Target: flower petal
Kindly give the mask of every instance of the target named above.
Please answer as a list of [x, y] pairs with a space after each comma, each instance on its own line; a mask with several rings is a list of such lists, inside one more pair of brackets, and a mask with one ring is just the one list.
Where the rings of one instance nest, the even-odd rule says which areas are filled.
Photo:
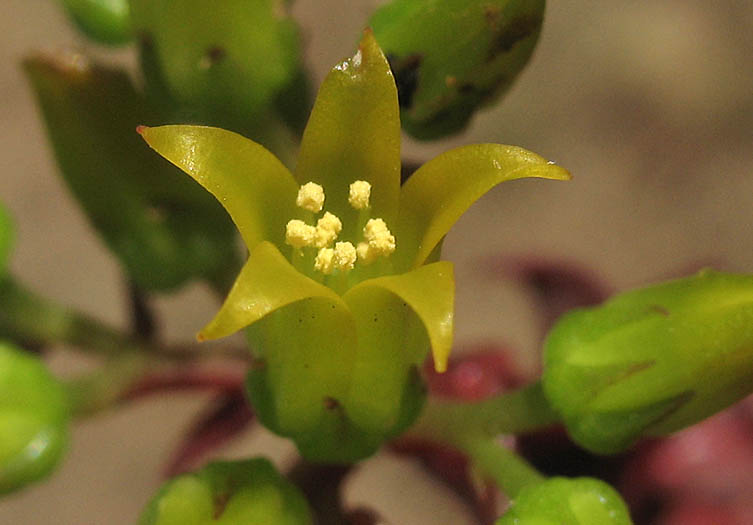
[[284, 245], [285, 223], [296, 215], [295, 202], [297, 186], [290, 172], [273, 154], [257, 143], [233, 132], [211, 127], [184, 125], [172, 125], [151, 128], [142, 125], [138, 129], [139, 133], [154, 150], [188, 174], [217, 198], [230, 214], [250, 251], [262, 240], [273, 241], [279, 248]]
[[396, 232], [398, 251], [393, 255], [396, 259], [396, 267], [404, 270], [420, 266], [456, 221], [474, 202], [499, 183], [509, 180], [531, 177], [565, 180], [572, 178], [566, 170], [547, 161], [539, 155], [518, 147], [494, 144], [476, 144], [451, 150], [431, 160], [416, 171], [402, 187], [400, 198], [400, 214]]
[[355, 180], [365, 180], [372, 184], [371, 204], [373, 215], [383, 218], [389, 223], [396, 217], [400, 182], [400, 128], [397, 91], [389, 65], [370, 31], [366, 31], [355, 56], [334, 67], [323, 82], [303, 137], [299, 159], [295, 173], [300, 185], [312, 180], [324, 186], [327, 197], [324, 207], [340, 217], [344, 224], [353, 224], [357, 212], [348, 206], [348, 185]]
[[198, 336], [199, 340], [217, 339], [231, 334], [257, 321], [271, 312], [292, 303], [311, 298], [325, 299], [337, 307], [347, 308], [338, 295], [330, 289], [303, 275], [294, 268], [273, 244], [263, 241], [254, 248], [229, 293], [219, 312], [201, 331]]
[[[378, 349], [380, 338], [387, 337], [389, 330], [385, 330], [379, 322], [365, 323], [359, 313], [373, 308], [371, 303], [385, 300], [379, 295], [386, 291], [400, 298], [403, 305], [410, 307], [422, 322], [431, 345], [436, 371], [441, 372], [446, 370], [448, 357], [452, 346], [454, 310], [454, 279], [453, 264], [445, 260], [424, 266], [405, 274], [375, 278], [363, 282], [350, 289], [343, 297], [353, 313], [358, 325], [359, 349], [372, 342]], [[374, 340], [364, 342], [364, 338]]]

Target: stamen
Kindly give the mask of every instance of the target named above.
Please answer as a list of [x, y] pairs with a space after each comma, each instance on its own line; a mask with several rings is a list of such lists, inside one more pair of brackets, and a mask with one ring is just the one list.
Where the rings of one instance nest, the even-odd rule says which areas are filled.
[[378, 256], [387, 256], [394, 252], [396, 245], [395, 237], [391, 233], [383, 219], [377, 218], [375, 219], [370, 219], [366, 224], [363, 230], [364, 237], [368, 243], [370, 249], [375, 251]]
[[356, 248], [358, 260], [365, 265], [369, 265], [375, 261], [379, 254], [375, 250], [371, 249], [367, 242], [360, 242]]
[[315, 213], [320, 212], [323, 207], [325, 196], [322, 186], [313, 182], [309, 182], [300, 187], [296, 201], [297, 206]]
[[317, 248], [322, 248], [330, 246], [338, 236], [342, 229], [342, 224], [339, 218], [330, 212], [325, 212], [324, 216], [320, 218], [317, 222], [315, 239], [314, 243]]
[[288, 222], [286, 226], [286, 243], [296, 248], [301, 248], [313, 245], [316, 237], [316, 228], [306, 224], [302, 221], [297, 219], [293, 219]]
[[339, 242], [335, 244], [334, 253], [335, 262], [334, 260], [335, 267], [339, 270], [347, 272], [353, 269], [357, 258], [356, 248], [349, 242]]
[[369, 182], [360, 180], [357, 180], [350, 184], [349, 189], [349, 202], [352, 207], [358, 210], [364, 209], [368, 207], [370, 198], [371, 186]]
[[332, 273], [335, 267], [335, 250], [331, 248], [321, 248], [317, 254], [314, 261], [314, 269], [326, 275], [328, 275]]

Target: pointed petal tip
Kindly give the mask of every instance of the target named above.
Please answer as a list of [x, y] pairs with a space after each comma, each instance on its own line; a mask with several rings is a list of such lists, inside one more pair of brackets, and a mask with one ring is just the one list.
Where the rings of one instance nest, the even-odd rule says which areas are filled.
[[435, 356], [434, 363], [434, 367], [436, 372], [441, 374], [446, 372], [448, 366], [447, 362], [447, 358], [441, 359], [437, 359]]
[[144, 125], [139, 125], [136, 127], [136, 131], [139, 135], [143, 135], [142, 136], [148, 131], [149, 127]]

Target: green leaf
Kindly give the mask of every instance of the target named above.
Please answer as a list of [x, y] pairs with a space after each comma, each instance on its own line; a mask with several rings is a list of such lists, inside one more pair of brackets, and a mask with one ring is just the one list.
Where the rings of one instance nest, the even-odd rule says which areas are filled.
[[[346, 227], [357, 223], [357, 212], [348, 205], [348, 186], [354, 180], [365, 180], [372, 184], [371, 203], [372, 217], [381, 217], [390, 225], [397, 214], [400, 174], [400, 127], [396, 87], [389, 66], [371, 33], [367, 30], [355, 56], [334, 67], [321, 86], [310, 118], [305, 130], [295, 175], [300, 184], [313, 181], [323, 186], [326, 194], [325, 208], [339, 216]], [[344, 237], [355, 237], [354, 232], [344, 232]]]
[[13, 246], [14, 238], [14, 231], [13, 222], [10, 215], [4, 206], [0, 202], [0, 278], [5, 274], [9, 256]]
[[68, 424], [70, 416], [66, 393], [63, 387], [48, 371], [39, 359], [9, 344], [0, 343], [0, 494], [12, 491], [48, 475], [59, 463], [69, 440]]
[[266, 241], [262, 241], [255, 246], [220, 310], [215, 317], [198, 335], [199, 340], [217, 339], [231, 334], [250, 325], [272, 312], [289, 304], [311, 298], [317, 298], [333, 304], [333, 308], [345, 309], [347, 308], [338, 295], [330, 289], [305, 276], [293, 267], [274, 245]]
[[476, 110], [491, 103], [510, 87], [530, 58], [539, 36], [545, 4], [544, 0], [393, 0], [380, 7], [368, 21], [390, 61], [399, 88], [402, 124], [407, 132], [420, 139], [433, 139], [460, 131], [468, 122]]
[[475, 144], [454, 149], [442, 154], [420, 167], [403, 186], [400, 195], [400, 215], [395, 235], [397, 239], [396, 266], [403, 269], [415, 268], [423, 264], [432, 251], [462, 214], [477, 200], [493, 187], [504, 181], [530, 177], [564, 180], [571, 178], [566, 170], [529, 151], [518, 147], [493, 144]]
[[216, 197], [229, 213], [239, 230], [249, 250], [253, 250], [257, 244], [264, 240], [272, 241], [280, 248], [284, 247], [285, 224], [299, 213], [294, 205], [298, 188], [290, 172], [273, 154], [258, 144], [235, 133], [217, 128], [199, 126], [173, 125], [153, 128], [140, 126], [139, 131], [148, 144], [161, 155], [184, 171]]
[[133, 35], [130, 20], [130, 9], [128, 0], [62, 0], [64, 7], [82, 32], [95, 41], [110, 45], [118, 45], [126, 43], [132, 39]]
[[138, 94], [124, 72], [89, 64], [84, 56], [74, 55], [65, 60], [38, 57], [24, 61], [25, 70], [37, 95], [59, 165], [66, 183], [86, 212], [90, 221], [124, 265], [130, 277], [143, 289], [170, 290], [195, 277], [215, 278], [236, 262], [234, 228], [219, 205], [198, 186], [148, 150], [134, 131], [136, 125], [149, 120], [150, 115], [142, 96]]
[[295, 23], [279, 0], [224, 0], [220, 3], [203, 0], [131, 0], [135, 30], [152, 45], [156, 59], [172, 98], [188, 109], [186, 114], [195, 122], [230, 127], [239, 131], [246, 131], [246, 124], [255, 121], [267, 112], [279, 92], [288, 86], [298, 73], [300, 65], [298, 33]]

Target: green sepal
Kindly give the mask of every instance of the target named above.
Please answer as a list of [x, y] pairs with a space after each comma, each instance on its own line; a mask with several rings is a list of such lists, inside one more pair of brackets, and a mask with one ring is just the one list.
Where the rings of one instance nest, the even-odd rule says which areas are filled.
[[48, 371], [39, 359], [9, 344], [0, 342], [0, 494], [10, 492], [49, 475], [57, 466], [65, 451], [69, 440], [69, 429], [70, 409], [65, 389]]
[[234, 228], [221, 207], [197, 185], [148, 150], [134, 131], [138, 124], [149, 121], [150, 115], [142, 96], [138, 94], [124, 72], [90, 64], [82, 57], [76, 56], [67, 61], [39, 57], [27, 59], [24, 66], [38, 99], [63, 177], [95, 228], [124, 265], [130, 278], [139, 286], [148, 290], [171, 290], [193, 278], [221, 279], [226, 272], [233, 271], [237, 260]]
[[594, 478], [573, 478], [553, 477], [539, 484], [524, 487], [513, 501], [505, 515], [498, 520], [495, 525], [632, 525], [627, 507], [617, 492], [607, 484]]
[[0, 278], [5, 275], [9, 257], [12, 249], [15, 238], [15, 234], [13, 221], [9, 213], [3, 204], [0, 202]]
[[[356, 180], [364, 180], [372, 183], [371, 216], [383, 218], [390, 225], [397, 215], [400, 178], [400, 127], [396, 87], [387, 62], [370, 31], [366, 31], [355, 56], [339, 64], [332, 69], [321, 86], [303, 137], [295, 175], [300, 184], [313, 181], [323, 186], [326, 194], [325, 208], [338, 216], [346, 227], [357, 223], [358, 213], [348, 205], [349, 184]], [[354, 231], [342, 233], [346, 237], [354, 237]]]
[[182, 475], [167, 482], [152, 499], [142, 513], [138, 525], [230, 525], [241, 524], [288, 525], [310, 525], [312, 521], [310, 510], [302, 494], [291, 484], [280, 475], [268, 460], [260, 458], [233, 462], [213, 462], [194, 473]]
[[394, 0], [382, 6], [374, 13], [369, 22], [380, 45], [389, 59], [399, 87], [402, 125], [407, 132], [419, 139], [434, 139], [460, 131], [465, 127], [476, 110], [493, 102], [508, 89], [530, 59], [541, 29], [545, 0]]
[[400, 215], [395, 234], [397, 239], [398, 249], [394, 255], [396, 267], [404, 271], [422, 265], [451, 227], [472, 204], [496, 185], [505, 181], [531, 177], [561, 180], [570, 180], [570, 174], [564, 169], [529, 151], [518, 147], [495, 144], [475, 144], [454, 149], [442, 154], [420, 167], [402, 187], [400, 197]]
[[92, 40], [109, 45], [120, 45], [128, 42], [134, 37], [131, 25], [129, 0], [61, 0], [64, 7], [79, 29]]
[[218, 128], [201, 126], [172, 125], [152, 128], [141, 126], [139, 132], [150, 147], [188, 174], [214, 196], [226, 209], [235, 223], [250, 251], [260, 242], [266, 240], [274, 242], [281, 250], [284, 246], [285, 224], [298, 215], [295, 203], [298, 187], [289, 171], [273, 154], [257, 143], [238, 134]]
[[278, 93], [287, 88], [300, 72], [299, 39], [297, 26], [280, 0], [224, 0], [220, 3], [201, 0], [131, 0], [133, 24], [138, 34], [147, 41], [153, 53], [154, 62], [169, 94], [186, 111], [181, 120], [226, 127], [245, 133], [250, 132], [249, 124], [264, 116], [271, 108]]
[[694, 276], [624, 293], [595, 308], [575, 311], [563, 317], [549, 334], [545, 347], [544, 390], [553, 407], [561, 413], [571, 435], [580, 445], [599, 453], [614, 453], [625, 449], [642, 436], [662, 436], [698, 422], [753, 392], [753, 277], [704, 271]]

